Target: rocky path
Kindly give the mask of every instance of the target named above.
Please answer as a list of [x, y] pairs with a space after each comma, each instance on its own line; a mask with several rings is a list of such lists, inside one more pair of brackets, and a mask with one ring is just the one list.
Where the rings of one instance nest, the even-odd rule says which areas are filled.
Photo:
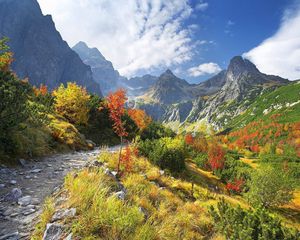
[[[35, 220], [41, 212], [44, 199], [49, 196], [59, 188], [63, 182], [65, 175], [72, 170], [82, 168], [88, 160], [94, 160], [101, 151], [97, 149], [89, 152], [77, 152], [65, 154], [59, 154], [32, 161], [20, 160], [20, 166], [12, 168], [9, 168], [3, 165], [0, 166], [0, 240], [29, 239], [29, 235], [35, 224]], [[110, 151], [114, 151], [116, 149], [111, 147]]]

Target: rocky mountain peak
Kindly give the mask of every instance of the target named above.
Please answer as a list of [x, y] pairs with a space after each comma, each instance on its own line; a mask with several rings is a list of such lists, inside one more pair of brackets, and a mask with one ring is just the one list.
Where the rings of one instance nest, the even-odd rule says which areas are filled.
[[250, 61], [241, 57], [242, 56], [236, 56], [232, 58], [228, 67], [227, 72], [231, 73], [235, 75], [239, 75], [246, 72], [257, 73], [259, 73], [259, 71], [254, 64]]
[[72, 49], [79, 54], [79, 55], [83, 60], [93, 58], [101, 61], [105, 61], [110, 62], [108, 61], [107, 61], [100, 51], [96, 48], [90, 48], [85, 42], [81, 41], [77, 43]]
[[169, 69], [167, 69], [163, 74], [173, 75], [174, 76], [173, 72]]

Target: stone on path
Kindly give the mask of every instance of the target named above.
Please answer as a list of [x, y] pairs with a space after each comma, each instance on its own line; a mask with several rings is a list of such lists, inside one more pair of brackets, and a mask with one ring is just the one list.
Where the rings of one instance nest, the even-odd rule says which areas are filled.
[[19, 232], [17, 231], [12, 233], [11, 233], [1, 236], [0, 235], [0, 240], [18, 240], [19, 238]]
[[22, 197], [22, 193], [21, 189], [17, 188], [13, 188], [12, 190], [5, 198], [6, 201], [14, 201], [14, 202], [18, 201], [19, 198]]
[[31, 204], [32, 199], [31, 196], [25, 196], [23, 197], [18, 199], [18, 204], [21, 206], [26, 206], [30, 204]]

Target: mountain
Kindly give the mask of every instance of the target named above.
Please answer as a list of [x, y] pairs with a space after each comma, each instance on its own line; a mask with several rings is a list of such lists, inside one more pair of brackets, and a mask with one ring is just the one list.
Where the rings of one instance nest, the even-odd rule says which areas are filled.
[[121, 87], [125, 88], [127, 91], [128, 96], [132, 98], [135, 97], [140, 96], [144, 94], [155, 84], [158, 79], [158, 77], [148, 74], [145, 75], [141, 77], [136, 77], [128, 79], [126, 78], [122, 78], [120, 79], [120, 83]]
[[216, 94], [212, 95], [202, 103], [200, 107], [196, 104], [193, 109], [192, 112], [187, 120], [193, 122], [197, 121], [200, 119], [204, 119], [209, 123], [215, 125], [216, 128], [221, 128], [226, 125], [229, 120], [246, 110], [249, 105], [261, 94], [265, 93], [267, 91], [272, 91], [278, 87], [289, 83], [289, 81], [280, 77], [261, 73], [252, 62], [237, 55], [236, 57], [232, 58], [228, 67], [224, 75], [224, 80], [225, 84], [223, 86]]
[[55, 25], [50, 15], [44, 16], [41, 11], [40, 7], [37, 0], [0, 0], [0, 37], [6, 36], [10, 39], [9, 44], [14, 55], [15, 60], [12, 66], [13, 70], [22, 78], [28, 77], [30, 82], [34, 85], [46, 84], [50, 89], [54, 89], [62, 83], [66, 83], [70, 81], [75, 82], [80, 85], [85, 87], [91, 92], [101, 95], [100, 86], [93, 79], [91, 68], [82, 62], [78, 55], [74, 52], [62, 38], [59, 32], [56, 30]]
[[205, 121], [219, 129], [225, 126], [229, 120], [246, 110], [249, 105], [261, 94], [272, 91], [279, 87], [290, 83], [287, 79], [261, 73], [252, 62], [239, 56], [231, 59], [228, 69], [220, 72], [220, 73], [204, 82], [197, 84], [190, 84], [184, 80], [178, 78], [169, 70], [162, 74], [152, 88], [136, 101], [135, 106], [143, 109], [155, 119], [165, 123], [178, 122], [182, 125], [187, 125], [201, 121]]
[[120, 76], [119, 72], [114, 69], [113, 64], [109, 61], [105, 59], [105, 58], [97, 48], [89, 48], [86, 43], [82, 42], [78, 42], [72, 49], [79, 55], [83, 62], [91, 67], [94, 79], [101, 87], [101, 89], [104, 95], [108, 95], [108, 92], [114, 91], [118, 88]]
[[128, 79], [120, 75], [118, 71], [114, 69], [113, 64], [104, 57], [100, 51], [96, 48], [91, 48], [85, 43], [81, 41], [75, 45], [72, 49], [79, 55], [83, 62], [91, 67], [95, 81], [100, 84], [103, 94], [106, 95], [110, 92], [112, 92], [120, 88], [124, 88], [127, 92], [128, 98], [133, 98], [142, 95], [156, 82], [158, 78], [154, 76], [148, 74], [141, 77], [136, 77]]

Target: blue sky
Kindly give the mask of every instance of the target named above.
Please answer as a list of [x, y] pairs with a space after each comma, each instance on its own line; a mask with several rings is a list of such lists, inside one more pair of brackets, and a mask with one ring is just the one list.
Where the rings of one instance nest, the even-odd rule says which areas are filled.
[[168, 68], [180, 77], [194, 83], [207, 79], [226, 67], [233, 56], [242, 55], [255, 63], [261, 71], [270, 74], [279, 75], [293, 80], [300, 79], [300, 21], [300, 0], [158, 0], [113, 0], [38, 0], [44, 14], [51, 14], [58, 30], [71, 47], [79, 41], [84, 41], [91, 47], [97, 47], [106, 58], [111, 61], [116, 69], [123, 75], [128, 77], [139, 76], [147, 73], [158, 75]]
[[[196, 24], [200, 26], [195, 32], [192, 39], [206, 39], [214, 43], [203, 46], [196, 49], [202, 53], [195, 56], [191, 62], [185, 64], [184, 68], [192, 67], [194, 65], [209, 62], [214, 62], [219, 64], [221, 68], [226, 68], [231, 58], [237, 55], [241, 55], [258, 45], [264, 40], [274, 34], [279, 28], [283, 12], [293, 2], [289, 0], [253, 0], [249, 1], [245, 0], [212, 0], [207, 1], [208, 5], [207, 9], [200, 14], [194, 14], [194, 16], [187, 20], [185, 24]], [[197, 78], [189, 77], [189, 81], [199, 81], [207, 78], [207, 75]], [[194, 7], [200, 2], [198, 1], [191, 1]], [[186, 76], [183, 72], [182, 76]]]

